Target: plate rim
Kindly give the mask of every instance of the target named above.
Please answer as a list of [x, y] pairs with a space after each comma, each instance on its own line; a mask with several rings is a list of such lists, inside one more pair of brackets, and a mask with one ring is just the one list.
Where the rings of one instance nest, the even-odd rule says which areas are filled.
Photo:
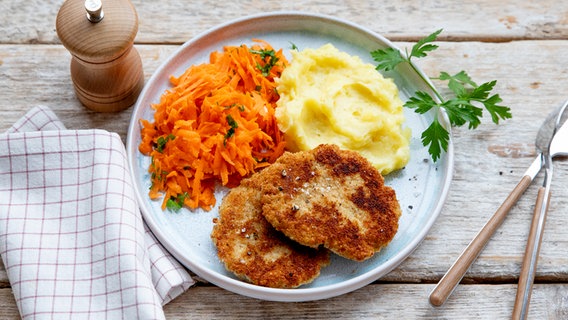
[[[440, 191], [439, 199], [421, 230], [408, 245], [396, 253], [392, 258], [381, 265], [383, 269], [379, 272], [374, 272], [376, 268], [358, 276], [336, 283], [319, 287], [286, 289], [265, 287], [251, 284], [241, 280], [231, 278], [221, 274], [217, 274], [189, 261], [175, 246], [171, 245], [166, 236], [161, 231], [157, 222], [142, 204], [146, 200], [141, 197], [148, 193], [141, 192], [134, 175], [136, 162], [132, 156], [128, 156], [128, 165], [138, 204], [144, 220], [160, 243], [171, 255], [192, 272], [215, 285], [235, 293], [262, 300], [286, 302], [298, 302], [325, 299], [351, 292], [367, 285], [388, 273], [400, 265], [412, 252], [416, 250], [429, 232], [440, 214], [448, 195], [453, 176], [454, 160], [454, 153], [453, 138], [447, 115], [442, 111], [439, 116], [441, 122], [450, 133], [450, 139], [445, 156], [446, 165], [444, 169], [443, 187]], [[153, 82], [168, 64], [187, 47], [209, 35], [236, 24], [274, 17], [283, 18], [289, 16], [323, 20], [352, 28], [378, 39], [388, 46], [400, 50], [389, 40], [383, 36], [371, 30], [347, 20], [323, 14], [298, 11], [276, 11], [249, 15], [235, 19], [205, 30], [181, 45], [162, 62], [147, 81], [132, 109], [132, 114], [128, 129], [126, 149], [128, 155], [132, 155], [131, 150], [138, 150], [133, 132], [139, 129], [139, 120], [136, 112], [143, 107], [140, 102], [150, 89], [147, 83]], [[416, 69], [432, 84], [429, 79], [420, 68]]]

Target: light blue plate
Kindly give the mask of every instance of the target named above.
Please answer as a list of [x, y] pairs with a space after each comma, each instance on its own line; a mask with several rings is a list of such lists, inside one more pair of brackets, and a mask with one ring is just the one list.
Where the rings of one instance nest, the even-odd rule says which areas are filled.
[[[395, 189], [403, 211], [398, 233], [390, 244], [372, 258], [364, 262], [354, 262], [333, 255], [331, 263], [314, 282], [296, 289], [275, 289], [253, 285], [239, 280], [231, 273], [227, 271], [217, 257], [210, 235], [218, 207], [208, 212], [197, 210], [193, 212], [183, 208], [178, 214], [160, 210], [161, 201], [151, 201], [148, 196], [150, 178], [147, 171], [151, 159], [137, 151], [140, 140], [140, 119], [152, 119], [153, 113], [150, 105], [159, 101], [161, 94], [170, 87], [169, 75], [177, 76], [194, 64], [208, 62], [211, 51], [219, 51], [226, 45], [252, 44], [254, 38], [266, 40], [276, 49], [282, 48], [289, 59], [292, 43], [300, 49], [317, 48], [327, 43], [331, 43], [340, 50], [358, 56], [366, 62], [373, 63], [369, 52], [381, 48], [394, 47], [391, 42], [371, 31], [346, 21], [320, 15], [292, 12], [278, 12], [247, 17], [220, 26], [202, 34], [184, 44], [157, 69], [144, 88], [134, 108], [127, 139], [127, 151], [129, 155], [129, 164], [143, 217], [160, 242], [183, 264], [196, 274], [210, 282], [233, 292], [261, 299], [279, 301], [304, 301], [328, 298], [355, 290], [376, 280], [400, 264], [421, 242], [435, 221], [445, 201], [452, 176], [453, 160], [453, 148], [451, 142], [447, 151], [437, 163], [433, 164], [425, 148], [421, 144], [419, 136], [432, 120], [433, 114], [420, 116], [409, 110], [405, 110], [406, 124], [412, 130], [411, 151], [411, 160], [404, 169], [384, 177], [387, 184]], [[393, 78], [400, 90], [401, 99], [405, 101], [418, 90], [429, 90], [420, 78], [407, 66], [401, 65], [395, 72], [384, 75]], [[225, 190], [218, 189], [217, 195], [219, 205]], [[440, 120], [448, 128], [446, 118]]]

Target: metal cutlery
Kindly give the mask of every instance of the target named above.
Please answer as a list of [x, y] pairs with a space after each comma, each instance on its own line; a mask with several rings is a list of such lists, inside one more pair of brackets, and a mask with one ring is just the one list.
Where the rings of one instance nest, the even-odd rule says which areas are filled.
[[528, 311], [532, 289], [536, 272], [537, 262], [540, 249], [547, 212], [550, 199], [550, 188], [553, 170], [552, 157], [552, 153], [565, 154], [568, 150], [568, 125], [563, 125], [564, 111], [566, 107], [566, 103], [558, 116], [556, 127], [561, 126], [553, 135], [552, 139], [546, 145], [544, 141], [537, 141], [537, 147], [541, 149], [543, 164], [545, 171], [545, 176], [543, 184], [539, 189], [533, 217], [521, 270], [513, 312], [513, 319], [526, 319]]
[[[568, 136], [568, 125], [562, 125], [568, 116], [568, 112], [564, 112], [568, 109], [568, 99], [560, 108], [551, 113], [544, 122], [539, 131], [536, 141], [537, 147], [542, 148], [537, 156], [513, 190], [494, 214], [486, 223], [476, 236], [468, 245], [450, 268], [431, 293], [429, 299], [431, 304], [435, 306], [439, 306], [443, 304], [455, 289], [471, 265], [477, 258], [491, 237], [502, 223], [509, 211], [528, 187], [545, 164], [549, 160], [557, 156], [568, 154]], [[558, 140], [552, 142], [546, 159], [541, 150], [548, 149], [548, 144], [551, 140], [554, 140], [555, 132], [558, 127], [558, 134], [563, 134], [556, 139]], [[543, 187], [542, 196], [540, 190], [538, 199], [544, 199], [546, 187]], [[550, 165], [547, 171], [548, 181], [552, 173], [552, 166]], [[564, 137], [564, 144], [557, 142]], [[537, 227], [542, 229], [544, 221]], [[541, 232], [535, 236], [542, 237]], [[534, 247], [532, 243], [526, 247]], [[547, 204], [544, 208], [539, 210], [546, 210]], [[530, 279], [525, 280], [532, 284]]]

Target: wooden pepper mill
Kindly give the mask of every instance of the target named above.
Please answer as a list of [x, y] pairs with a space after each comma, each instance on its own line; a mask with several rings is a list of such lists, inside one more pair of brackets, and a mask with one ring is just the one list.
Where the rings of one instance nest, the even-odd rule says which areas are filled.
[[72, 55], [70, 71], [76, 94], [80, 101], [87, 107], [93, 110], [103, 112], [111, 112], [123, 110], [134, 104], [144, 84], [144, 77], [141, 59], [133, 44], [138, 28], [138, 18], [135, 9], [129, 0], [110, 0], [105, 2], [103, 6], [100, 0], [66, 0], [58, 12], [56, 23], [56, 28], [59, 38], [63, 44]]

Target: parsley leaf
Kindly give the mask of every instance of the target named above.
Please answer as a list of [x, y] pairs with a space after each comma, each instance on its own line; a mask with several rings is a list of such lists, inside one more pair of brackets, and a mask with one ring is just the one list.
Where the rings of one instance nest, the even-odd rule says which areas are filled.
[[485, 107], [490, 114], [494, 123], [498, 124], [500, 119], [507, 119], [512, 117], [512, 115], [509, 108], [505, 106], [501, 106], [497, 105], [497, 104], [503, 101], [498, 95], [493, 95], [488, 98], [483, 102]]
[[451, 125], [456, 126], [462, 126], [469, 122], [469, 128], [472, 129], [476, 128], [480, 123], [480, 117], [482, 117], [482, 109], [477, 107], [472, 104], [467, 100], [461, 99], [453, 99], [444, 102], [441, 106], [445, 109], [449, 119]]
[[387, 48], [385, 49], [372, 51], [371, 54], [375, 61], [379, 62], [376, 68], [378, 70], [390, 71], [394, 69], [397, 65], [405, 61], [406, 61], [399, 51], [393, 48]]
[[381, 49], [373, 51], [370, 54], [377, 63], [377, 70], [392, 71], [401, 63], [407, 63], [428, 86], [433, 93], [433, 96], [423, 91], [416, 92], [403, 106], [413, 109], [416, 113], [425, 114], [434, 108], [435, 112], [434, 119], [428, 128], [423, 132], [421, 137], [423, 145], [428, 148], [429, 153], [435, 162], [441, 157], [441, 153], [447, 151], [450, 137], [448, 131], [438, 120], [440, 109], [444, 109], [452, 126], [462, 126], [467, 124], [470, 129], [475, 129], [480, 124], [484, 108], [491, 116], [492, 120], [496, 125], [501, 120], [512, 118], [510, 107], [497, 105], [503, 101], [498, 94], [491, 94], [497, 82], [495, 80], [483, 83], [479, 85], [463, 70], [453, 75], [447, 72], [440, 72], [439, 77], [434, 79], [447, 82], [447, 85], [454, 97], [444, 98], [431, 83], [416, 67], [411, 61], [412, 58], [421, 58], [426, 57], [428, 53], [439, 47], [433, 43], [442, 30], [440, 29], [418, 41], [412, 48], [410, 55], [406, 50], [405, 55], [399, 50], [392, 48]]
[[426, 57], [428, 52], [432, 51], [438, 48], [438, 46], [431, 43], [436, 40], [436, 39], [438, 35], [442, 32], [442, 29], [440, 29], [424, 38], [419, 40], [412, 48], [411, 54], [410, 54], [409, 58], [414, 57], [419, 58]]
[[436, 161], [440, 157], [442, 150], [447, 151], [448, 144], [449, 140], [449, 132], [439, 123], [438, 119], [434, 119], [434, 120], [427, 129], [423, 132], [421, 136], [422, 142], [424, 146], [429, 146], [428, 151], [431, 155], [433, 160]]
[[437, 105], [437, 103], [429, 94], [419, 91], [415, 93], [416, 97], [411, 97], [407, 103], [406, 101], [405, 107], [409, 108], [414, 109], [416, 113], [423, 114], [427, 112]]

